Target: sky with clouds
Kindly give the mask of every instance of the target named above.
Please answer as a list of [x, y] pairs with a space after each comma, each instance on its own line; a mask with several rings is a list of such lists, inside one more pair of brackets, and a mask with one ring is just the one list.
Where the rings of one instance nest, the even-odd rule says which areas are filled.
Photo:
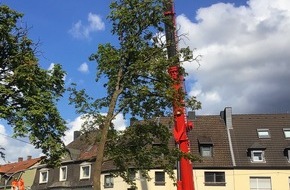
[[[202, 103], [202, 108], [196, 114], [217, 114], [227, 106], [232, 107], [234, 113], [284, 113], [290, 111], [290, 89], [287, 84], [290, 80], [290, 40], [288, 36], [290, 32], [290, 0], [284, 0], [193, 0], [175, 0], [176, 17], [178, 32], [181, 36], [179, 47], [191, 46], [192, 50], [196, 48], [195, 55], [203, 55], [199, 65], [194, 62], [183, 64], [189, 74], [186, 78], [186, 87], [188, 94], [196, 96]], [[109, 12], [109, 1], [90, 1], [70, 0], [69, 4], [65, 1], [52, 0], [48, 1], [42, 1], [32, 0], [28, 2], [16, 0], [0, 0], [0, 3], [5, 4], [18, 11], [24, 13], [23, 21], [30, 27], [30, 35], [33, 40], [40, 42], [40, 50], [39, 61], [42, 67], [49, 69], [52, 64], [59, 63], [67, 73], [65, 79], [67, 86], [73, 82], [86, 89], [93, 95], [102, 95], [101, 86], [95, 83], [95, 63], [88, 60], [89, 56], [97, 50], [97, 45], [101, 43], [116, 43], [116, 38], [110, 34], [111, 25], [106, 19]], [[24, 159], [27, 155], [39, 156], [40, 152], [27, 143], [9, 138], [12, 129], [0, 120], [0, 145], [6, 148], [7, 161], [15, 161], [19, 155], [23, 155]], [[73, 138], [73, 131], [79, 129], [82, 122], [81, 117], [75, 114], [74, 108], [68, 105], [67, 95], [66, 94], [59, 104], [61, 114], [68, 123], [68, 129], [64, 142], [69, 143]], [[123, 130], [129, 122], [118, 116], [114, 124]]]

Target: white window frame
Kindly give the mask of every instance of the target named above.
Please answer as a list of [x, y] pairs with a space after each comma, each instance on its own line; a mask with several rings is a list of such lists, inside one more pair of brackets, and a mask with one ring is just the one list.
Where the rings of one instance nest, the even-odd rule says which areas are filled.
[[[49, 174], [49, 169], [45, 168], [44, 168], [40, 170], [39, 173], [39, 183], [47, 183], [48, 182]], [[44, 175], [46, 175], [46, 178], [44, 178]]]
[[290, 139], [290, 128], [283, 128], [284, 137], [287, 139]]
[[[85, 162], [81, 164], [80, 165], [80, 179], [90, 179], [91, 173], [91, 163]], [[84, 169], [87, 168], [88, 168], [88, 175], [84, 175]]]
[[67, 179], [67, 166], [61, 166], [59, 172], [59, 181], [66, 181]]
[[165, 186], [165, 172], [163, 171], [155, 171], [155, 185], [158, 186]]
[[200, 153], [202, 157], [212, 157], [213, 155], [213, 149], [212, 145], [205, 145], [201, 144], [200, 147]]
[[254, 162], [266, 162], [265, 159], [265, 154], [264, 150], [252, 150], [251, 153], [251, 161]]
[[250, 190], [272, 190], [272, 186], [271, 177], [250, 177]]
[[269, 129], [257, 129], [258, 137], [261, 139], [266, 139], [271, 138], [270, 132]]
[[104, 178], [104, 188], [113, 188], [114, 186], [114, 179], [113, 175], [109, 174], [107, 175], [105, 175]]

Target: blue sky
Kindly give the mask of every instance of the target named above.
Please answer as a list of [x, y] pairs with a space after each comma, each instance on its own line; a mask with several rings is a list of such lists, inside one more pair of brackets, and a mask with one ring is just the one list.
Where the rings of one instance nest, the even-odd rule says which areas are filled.
[[[278, 113], [290, 111], [290, 89], [287, 85], [290, 81], [290, 58], [289, 49], [290, 39], [286, 37], [290, 32], [290, 5], [289, 0], [219, 0], [175, 0], [175, 8], [177, 15], [177, 25], [180, 34], [185, 34], [179, 45], [180, 47], [187, 46], [197, 49], [195, 55], [202, 54], [202, 59], [199, 66], [195, 63], [185, 63], [184, 66], [189, 74], [186, 81], [187, 91], [190, 95], [195, 95], [202, 103], [203, 109], [198, 111], [198, 114], [217, 114], [227, 106], [232, 107], [234, 113]], [[95, 83], [95, 68], [96, 63], [88, 61], [88, 57], [97, 50], [98, 43], [117, 42], [110, 32], [110, 24], [106, 19], [109, 12], [109, 5], [111, 1], [105, 0], [100, 1], [84, 0], [48, 0], [44, 1], [34, 0], [0, 0], [0, 2], [24, 14], [23, 22], [30, 28], [29, 32], [30, 36], [35, 42], [39, 41], [39, 63], [43, 68], [48, 69], [55, 63], [61, 64], [67, 73], [65, 80], [67, 88], [71, 82], [77, 83], [80, 88], [84, 88], [92, 95], [103, 94], [101, 87]], [[67, 96], [66, 94], [59, 104], [60, 113], [68, 123], [69, 129], [65, 141], [69, 142], [72, 138], [72, 131], [80, 128], [81, 119], [75, 112], [73, 106], [68, 106]], [[18, 155], [13, 155], [9, 151], [11, 147], [27, 146], [27, 150], [18, 150], [24, 157], [29, 154], [36, 156], [40, 154], [28, 144], [16, 141], [2, 135], [0, 139], [0, 145], [8, 146], [7, 155], [7, 160], [11, 161], [16, 160]], [[11, 128], [2, 121], [0, 125], [0, 133], [11, 136]], [[124, 128], [128, 122], [119, 117], [115, 124]]]

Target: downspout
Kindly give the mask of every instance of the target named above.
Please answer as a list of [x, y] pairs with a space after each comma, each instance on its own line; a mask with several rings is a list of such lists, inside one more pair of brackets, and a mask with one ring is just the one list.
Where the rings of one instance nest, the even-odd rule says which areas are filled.
[[233, 178], [234, 190], [235, 188], [235, 174], [234, 176], [235, 168], [236, 164], [235, 159], [233, 148], [231, 137], [230, 129], [233, 130], [232, 117], [232, 108], [230, 107], [226, 107], [224, 111], [224, 112], [223, 116], [225, 121], [227, 133], [229, 145], [230, 151], [233, 167]]

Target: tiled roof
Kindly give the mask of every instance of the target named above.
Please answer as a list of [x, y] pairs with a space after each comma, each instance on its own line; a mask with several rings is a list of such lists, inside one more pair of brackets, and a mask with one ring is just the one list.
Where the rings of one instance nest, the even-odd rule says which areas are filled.
[[193, 120], [194, 124], [193, 130], [189, 132], [188, 137], [189, 135], [191, 151], [194, 155], [200, 155], [199, 148], [199, 141], [205, 144], [212, 144], [213, 148], [213, 156], [208, 158], [202, 157], [202, 161], [193, 163], [193, 168], [211, 168], [232, 167], [232, 164], [230, 151], [225, 123], [224, 122], [219, 115], [210, 115], [206, 116], [196, 116], [196, 120]]
[[[230, 129], [235, 157], [237, 167], [245, 167], [249, 168], [254, 167], [259, 167], [280, 168], [278, 167], [286, 168], [290, 168], [290, 164], [284, 154], [285, 148], [289, 147], [290, 143], [290, 139], [286, 139], [283, 132], [283, 128], [290, 128], [290, 114], [248, 114], [242, 115], [232, 115], [233, 129]], [[258, 149], [260, 148], [265, 150], [265, 158], [266, 162], [262, 163], [252, 163], [248, 151], [252, 149]], [[269, 138], [259, 138], [258, 136], [257, 129], [268, 129], [270, 136]]]
[[79, 160], [85, 160], [93, 158], [96, 156], [97, 148], [96, 142], [95, 144], [93, 141], [94, 136], [95, 138], [96, 132], [90, 132], [92, 133], [88, 133], [88, 135], [82, 135], [77, 138], [65, 147], [67, 147], [67, 149], [72, 153], [70, 154], [78, 152], [74, 159]]
[[13, 163], [6, 164], [4, 165], [0, 165], [0, 173], [6, 174], [10, 174], [21, 171], [29, 169], [31, 166], [35, 166], [34, 165], [42, 160], [42, 157], [38, 158], [36, 158], [22, 161]]
[[[212, 167], [219, 168], [232, 167], [232, 164], [226, 128], [225, 124], [221, 117], [216, 115], [211, 116], [198, 116], [193, 120], [194, 124], [194, 129], [187, 134], [190, 140], [191, 152], [195, 155], [200, 156], [199, 147], [199, 141], [202, 141], [204, 143], [211, 143], [213, 147], [213, 156], [209, 158], [200, 158], [203, 160], [200, 162], [193, 163], [193, 167], [199, 168]], [[66, 147], [81, 150], [78, 160], [92, 158], [96, 156], [97, 145], [90, 145], [89, 141], [88, 141], [80, 136]], [[155, 121], [159, 122], [173, 129], [173, 123], [171, 117], [162, 117]], [[102, 167], [103, 172], [105, 170], [116, 169], [111, 161], [104, 163]], [[175, 147], [175, 143], [173, 138], [173, 136], [169, 142], [169, 147]]]

